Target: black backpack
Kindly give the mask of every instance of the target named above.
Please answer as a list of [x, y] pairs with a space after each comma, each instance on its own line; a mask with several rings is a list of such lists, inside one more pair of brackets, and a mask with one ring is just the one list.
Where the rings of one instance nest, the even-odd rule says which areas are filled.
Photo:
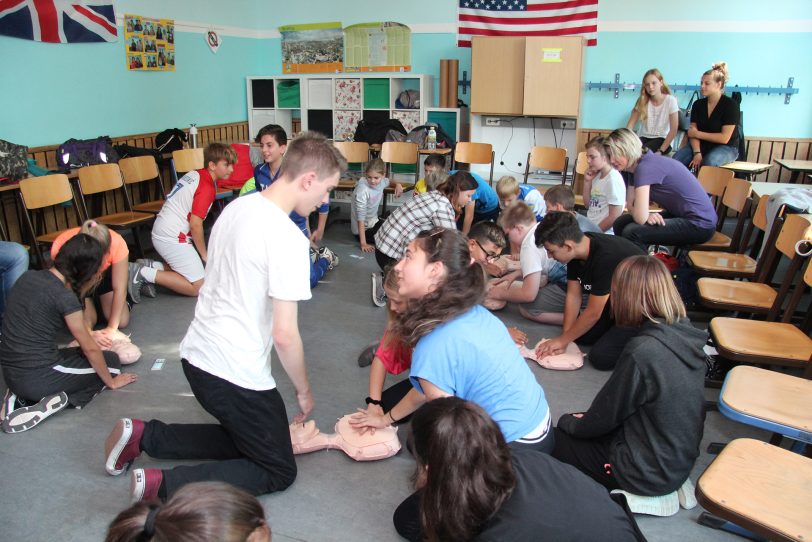
[[371, 145], [374, 144], [381, 144], [386, 141], [387, 134], [391, 129], [401, 133], [405, 136], [407, 132], [400, 121], [396, 119], [389, 119], [380, 122], [361, 120], [358, 124], [354, 136], [354, 141], [359, 142], [366, 142]]
[[187, 140], [187, 134], [181, 130], [176, 128], [171, 128], [158, 133], [155, 137], [155, 144], [158, 151], [162, 153], [165, 153], [183, 149], [184, 144]]
[[7, 178], [13, 181], [28, 177], [28, 164], [27, 159], [28, 147], [15, 144], [4, 140], [0, 140], [0, 178]]

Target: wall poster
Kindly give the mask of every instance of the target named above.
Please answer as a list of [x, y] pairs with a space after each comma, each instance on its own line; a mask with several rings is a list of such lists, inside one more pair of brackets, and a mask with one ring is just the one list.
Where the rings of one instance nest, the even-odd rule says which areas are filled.
[[157, 19], [145, 17], [139, 15], [125, 14], [124, 19], [126, 62], [128, 70], [147, 71], [175, 71], [175, 41], [174, 37], [175, 29], [173, 19]]

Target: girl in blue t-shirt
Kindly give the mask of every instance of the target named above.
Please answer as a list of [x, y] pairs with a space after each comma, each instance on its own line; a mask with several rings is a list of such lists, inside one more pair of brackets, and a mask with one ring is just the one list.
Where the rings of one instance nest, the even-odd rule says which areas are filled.
[[[393, 321], [392, 332], [400, 336], [406, 344], [414, 346], [410, 376], [411, 384], [429, 401], [440, 397], [455, 396], [477, 403], [497, 422], [507, 442], [513, 445], [526, 445], [549, 453], [553, 445], [550, 429], [550, 414], [544, 392], [516, 348], [504, 324], [478, 303], [484, 298], [485, 278], [482, 268], [471, 256], [465, 236], [455, 230], [436, 228], [421, 232], [408, 246], [404, 256], [394, 269], [399, 279], [399, 294], [408, 299], [407, 308]], [[402, 401], [383, 415], [365, 410], [355, 414], [351, 423], [360, 428], [382, 428], [394, 423], [413, 412], [419, 404]]]

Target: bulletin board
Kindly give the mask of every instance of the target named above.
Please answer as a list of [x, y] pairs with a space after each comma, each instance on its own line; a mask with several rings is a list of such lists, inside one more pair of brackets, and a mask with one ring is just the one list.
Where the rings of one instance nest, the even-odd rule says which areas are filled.
[[344, 28], [344, 47], [345, 53], [344, 72], [398, 72], [411, 71], [411, 31], [409, 27], [403, 24], [395, 22], [374, 22], [354, 25]]
[[127, 69], [131, 71], [175, 71], [175, 28], [173, 19], [158, 19], [129, 14], [124, 14], [125, 46], [125, 52]]

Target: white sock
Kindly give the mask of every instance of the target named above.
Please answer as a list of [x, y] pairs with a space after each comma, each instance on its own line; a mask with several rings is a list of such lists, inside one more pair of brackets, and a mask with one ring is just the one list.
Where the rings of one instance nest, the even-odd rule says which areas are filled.
[[150, 283], [155, 283], [158, 270], [154, 268], [145, 266], [141, 268], [140, 273], [145, 280]]
[[153, 260], [151, 265], [148, 267], [162, 271], [167, 270], [162, 262]]

